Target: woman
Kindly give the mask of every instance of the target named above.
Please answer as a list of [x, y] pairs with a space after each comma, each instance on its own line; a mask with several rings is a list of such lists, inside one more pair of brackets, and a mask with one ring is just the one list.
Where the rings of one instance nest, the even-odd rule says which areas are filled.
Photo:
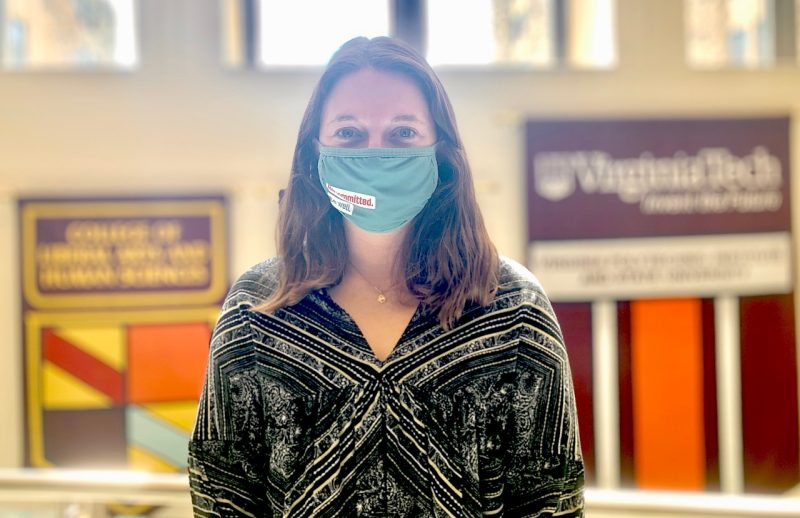
[[429, 65], [414, 50], [391, 38], [357, 38], [346, 43], [332, 58], [312, 96], [300, 128], [288, 189], [281, 203], [278, 258], [264, 262], [243, 275], [231, 289], [213, 335], [207, 377], [190, 446], [190, 479], [196, 516], [548, 516], [582, 516], [583, 473], [570, 372], [560, 331], [548, 300], [535, 278], [520, 265], [497, 257], [476, 204], [470, 172], [447, 95]]

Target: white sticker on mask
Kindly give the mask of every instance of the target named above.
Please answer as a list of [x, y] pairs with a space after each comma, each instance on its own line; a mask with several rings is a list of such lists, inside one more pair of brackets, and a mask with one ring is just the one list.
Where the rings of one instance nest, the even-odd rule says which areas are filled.
[[334, 208], [345, 214], [352, 215], [353, 211], [353, 204], [339, 199], [335, 196], [329, 195], [329, 197]]
[[[326, 187], [330, 195], [356, 206], [373, 210], [376, 208], [376, 200], [374, 196], [359, 193], [337, 188], [326, 183]], [[349, 213], [347, 214], [352, 214], [352, 207]]]

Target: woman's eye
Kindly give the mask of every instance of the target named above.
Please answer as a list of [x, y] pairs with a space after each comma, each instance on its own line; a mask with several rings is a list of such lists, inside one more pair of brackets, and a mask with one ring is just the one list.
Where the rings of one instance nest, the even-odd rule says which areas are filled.
[[412, 128], [407, 127], [403, 127], [396, 130], [396, 135], [401, 138], [406, 139], [412, 138], [416, 135], [416, 131]]
[[336, 131], [336, 136], [343, 139], [349, 140], [357, 137], [358, 135], [357, 131], [353, 128], [342, 128]]

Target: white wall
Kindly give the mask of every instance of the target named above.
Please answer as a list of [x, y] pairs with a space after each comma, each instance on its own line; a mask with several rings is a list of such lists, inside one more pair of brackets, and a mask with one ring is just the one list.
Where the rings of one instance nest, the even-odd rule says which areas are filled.
[[[224, 190], [231, 195], [233, 220], [232, 275], [273, 252], [277, 191], [286, 180], [299, 121], [320, 70], [244, 71], [225, 70], [220, 63], [218, 15], [216, 0], [140, 0], [141, 68], [130, 73], [0, 73], [0, 287], [0, 381], [0, 407], [11, 426], [0, 427], [0, 466], [19, 465], [23, 439], [21, 353], [15, 198], [42, 195], [119, 194]], [[800, 114], [800, 66], [786, 66], [770, 71], [694, 72], [683, 63], [682, 0], [618, 0], [620, 65], [615, 71], [565, 71], [538, 72], [441, 69], [440, 74], [453, 102], [475, 175], [479, 199], [490, 231], [501, 253], [524, 262], [525, 231], [522, 123], [529, 117], [656, 117]], [[800, 133], [795, 123], [792, 139], [793, 162], [800, 163]]]

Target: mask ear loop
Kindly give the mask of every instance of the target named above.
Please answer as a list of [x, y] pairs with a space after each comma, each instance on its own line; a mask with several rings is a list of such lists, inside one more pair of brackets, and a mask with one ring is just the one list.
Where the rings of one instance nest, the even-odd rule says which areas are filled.
[[321, 144], [317, 138], [313, 138], [312, 141], [312, 145], [314, 153], [314, 161], [309, 164], [308, 173], [308, 177], [313, 180], [315, 175], [314, 167], [313, 166], [314, 162], [318, 162], [320, 153], [320, 148]]

